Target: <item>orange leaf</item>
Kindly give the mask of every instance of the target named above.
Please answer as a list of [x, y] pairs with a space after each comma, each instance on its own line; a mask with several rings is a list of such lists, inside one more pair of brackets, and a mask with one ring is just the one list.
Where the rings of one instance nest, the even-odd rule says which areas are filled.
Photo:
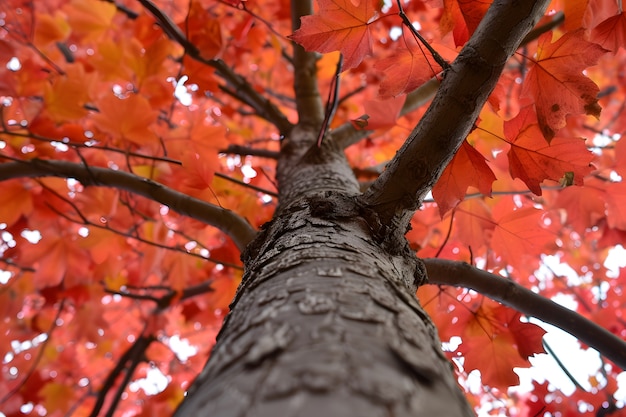
[[485, 157], [475, 149], [465, 140], [452, 160], [445, 169], [440, 178], [433, 188], [432, 191], [433, 196], [439, 207], [441, 216], [462, 201], [469, 186], [473, 186], [479, 189], [481, 193], [491, 196], [491, 185], [496, 179], [495, 175], [486, 163]]
[[69, 410], [72, 405], [76, 402], [74, 389], [72, 386], [60, 383], [52, 382], [48, 382], [38, 391], [38, 395], [43, 399], [46, 409], [63, 413]]
[[98, 39], [106, 30], [110, 28], [114, 16], [116, 12], [116, 6], [112, 3], [95, 0], [73, 0], [64, 8], [64, 12], [68, 15], [68, 21], [74, 34], [78, 34], [88, 40]]
[[59, 76], [52, 85], [46, 85], [44, 92], [44, 100], [46, 109], [50, 117], [56, 122], [73, 121], [83, 117], [88, 113], [84, 106], [90, 99], [90, 91], [95, 79], [93, 74], [86, 74], [82, 64], [69, 65], [66, 69], [66, 74]]
[[572, 114], [586, 114], [599, 117], [601, 111], [597, 97], [599, 90], [596, 84], [584, 75], [583, 71], [588, 67], [597, 64], [598, 58], [608, 51], [598, 45], [584, 39], [584, 28], [565, 34], [554, 43], [550, 43], [551, 33], [540, 36], [536, 62], [530, 70], [524, 83], [522, 95], [534, 97], [538, 120], [544, 137], [549, 141], [554, 137], [556, 132], [566, 125], [566, 116]]
[[371, 1], [367, 0], [358, 1], [352, 0], [319, 0], [319, 14], [311, 16], [305, 16], [301, 18], [301, 28], [295, 31], [289, 38], [302, 45], [308, 51], [315, 51], [325, 53], [339, 50], [344, 56], [343, 70], [346, 70], [358, 66], [364, 57], [372, 53], [372, 38], [369, 27], [375, 17], [375, 9]]
[[510, 141], [511, 147], [508, 153], [511, 174], [513, 178], [519, 178], [524, 181], [531, 191], [537, 195], [543, 194], [539, 184], [546, 179], [558, 181], [566, 175], [573, 174], [573, 185], [582, 185], [584, 176], [592, 171], [590, 164], [593, 158], [582, 139], [567, 138], [555, 138], [549, 145], [543, 138], [535, 117], [530, 108], [526, 107], [513, 119], [504, 123], [504, 135]]
[[65, 40], [71, 31], [66, 19], [58, 10], [54, 15], [41, 13], [37, 13], [35, 23], [34, 41], [32, 42], [39, 47], [44, 47], [52, 43]]
[[139, 145], [146, 145], [158, 143], [156, 136], [150, 127], [157, 120], [157, 112], [152, 109], [148, 101], [143, 97], [137, 94], [133, 94], [126, 98], [122, 99], [110, 94], [100, 99], [98, 102], [99, 113], [95, 114], [92, 118], [98, 128], [104, 132], [116, 137], [117, 140], [124, 139]]

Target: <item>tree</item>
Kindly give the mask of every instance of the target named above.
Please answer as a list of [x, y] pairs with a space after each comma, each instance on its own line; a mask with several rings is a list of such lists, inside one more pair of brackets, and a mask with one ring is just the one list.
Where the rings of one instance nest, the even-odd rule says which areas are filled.
[[[171, 415], [244, 416], [307, 415], [471, 415], [478, 410], [515, 416], [609, 414], [619, 409], [617, 376], [626, 365], [624, 275], [609, 262], [626, 236], [623, 121], [626, 16], [613, 0], [487, 2], [330, 0], [308, 1], [266, 0], [58, 0], [42, 2], [7, 0], [0, 5], [0, 124], [1, 348], [0, 409], [4, 415]], [[529, 316], [560, 326], [603, 355], [602, 364], [588, 381], [580, 381], [542, 339], [544, 332]], [[545, 346], [580, 389], [570, 396], [539, 380], [531, 393], [508, 390], [520, 381], [513, 368], [529, 368], [529, 357], [543, 353]]]

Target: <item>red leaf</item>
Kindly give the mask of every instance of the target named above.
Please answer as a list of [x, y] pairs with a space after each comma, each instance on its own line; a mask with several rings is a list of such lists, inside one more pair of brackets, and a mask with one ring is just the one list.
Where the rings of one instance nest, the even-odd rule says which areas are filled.
[[524, 83], [523, 95], [530, 95], [534, 97], [538, 120], [544, 137], [549, 141], [554, 137], [556, 132], [566, 125], [566, 116], [572, 114], [587, 114], [599, 117], [601, 111], [597, 97], [599, 89], [595, 83], [583, 75], [583, 70], [590, 66], [595, 65], [600, 57], [607, 51], [600, 46], [584, 39], [584, 28], [565, 34], [554, 43], [550, 43], [551, 33], [546, 33], [540, 37], [536, 62], [530, 70]]
[[605, 205], [604, 201], [605, 197], [604, 193], [600, 189], [589, 187], [569, 187], [559, 192], [555, 205], [560, 208], [564, 208], [567, 218], [567, 222], [578, 232], [583, 236], [587, 229], [597, 225], [600, 219], [605, 218]]
[[525, 356], [520, 355], [520, 350], [516, 347], [517, 337], [508, 325], [513, 325], [516, 330], [521, 330], [516, 327], [535, 326], [519, 322], [519, 313], [490, 300], [483, 299], [478, 308], [468, 314], [459, 316], [463, 329], [462, 337], [463, 341], [458, 350], [465, 357], [464, 367], [467, 371], [479, 368], [483, 384], [502, 389], [519, 383], [519, 376], [513, 371], [513, 367], [528, 367], [530, 364]]
[[624, 47], [626, 44], [626, 12], [623, 12], [617, 15], [612, 16], [602, 22], [594, 28], [591, 35], [591, 39], [595, 42], [603, 46], [603, 47], [616, 53], [620, 47]]
[[590, 164], [593, 158], [582, 139], [556, 138], [549, 144], [543, 138], [535, 117], [530, 108], [526, 107], [513, 119], [504, 123], [504, 134], [511, 144], [511, 148], [508, 153], [511, 174], [513, 178], [519, 178], [524, 181], [531, 191], [537, 195], [543, 194], [539, 184], [546, 179], [558, 181], [566, 175], [573, 175], [573, 185], [582, 185], [584, 176], [592, 171]]
[[393, 127], [395, 125], [405, 101], [406, 96], [401, 96], [401, 97], [384, 100], [375, 100], [364, 102], [364, 110], [368, 117], [365, 122], [361, 119], [352, 120], [352, 122], [356, 124], [362, 123], [366, 124], [362, 128], [370, 130]]
[[457, 205], [465, 196], [468, 187], [473, 186], [479, 189], [481, 193], [491, 196], [491, 185], [496, 179], [495, 175], [486, 163], [483, 155], [475, 149], [465, 140], [462, 145], [444, 171], [432, 190], [433, 196], [439, 207], [440, 213], [442, 217], [449, 210]]
[[305, 16], [301, 18], [301, 28], [295, 31], [289, 38], [302, 45], [308, 51], [315, 51], [325, 53], [339, 50], [344, 56], [343, 70], [346, 70], [358, 66], [364, 57], [372, 53], [372, 38], [369, 27], [375, 16], [375, 9], [371, 1], [365, 0], [360, 1], [348, 0], [319, 0], [319, 14], [311, 16]]
[[[385, 74], [384, 78], [380, 85], [379, 94], [382, 97], [392, 97], [411, 92], [441, 72], [442, 68], [435, 61], [431, 54], [424, 49], [414, 45], [407, 45], [407, 48], [400, 48], [394, 52], [391, 56], [380, 60], [375, 64], [375, 68]], [[439, 45], [432, 45], [446, 59], [450, 61], [455, 58], [456, 54], [448, 49]]]
[[515, 264], [523, 261], [524, 257], [531, 256], [537, 256], [543, 252], [545, 246], [554, 240], [553, 234], [542, 226], [543, 211], [530, 207], [511, 211], [511, 207], [502, 207], [506, 204], [502, 204], [495, 207], [493, 213], [496, 223], [491, 242], [491, 247], [508, 263]]
[[197, 47], [202, 57], [206, 59], [212, 59], [221, 51], [223, 44], [221, 32], [220, 23], [218, 19], [212, 17], [210, 13], [204, 10], [202, 4], [198, 1], [194, 1], [191, 5], [188, 16], [185, 22], [182, 26], [189, 34], [189, 41]]
[[444, 0], [444, 11], [441, 20], [441, 30], [443, 34], [453, 31], [455, 45], [459, 46], [465, 44], [469, 38], [473, 33], [484, 16], [491, 3], [490, 0], [483, 0], [479, 1], [473, 0]]

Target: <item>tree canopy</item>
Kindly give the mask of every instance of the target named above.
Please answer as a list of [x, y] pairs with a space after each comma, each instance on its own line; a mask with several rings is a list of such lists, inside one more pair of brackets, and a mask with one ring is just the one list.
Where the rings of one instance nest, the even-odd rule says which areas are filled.
[[[618, 379], [626, 362], [618, 340], [626, 338], [626, 304], [623, 242], [626, 238], [626, 167], [625, 118], [626, 15], [619, 0], [553, 0], [510, 60], [502, 58], [507, 46], [483, 37], [490, 1], [440, 0], [381, 1], [363, 0], [219, 0], [5, 0], [0, 3], [0, 182], [0, 411], [5, 415], [170, 415], [205, 362], [242, 275], [241, 252], [277, 209], [276, 162], [286, 134], [297, 126], [321, 126], [316, 146], [321, 146], [331, 131], [337, 146], [343, 148], [366, 196], [412, 214], [406, 237], [417, 256], [423, 259], [432, 284], [420, 287], [417, 296], [434, 321], [471, 405], [485, 413], [516, 416], [602, 414], [624, 407]], [[420, 184], [393, 175], [403, 167], [390, 161], [402, 146], [415, 146], [415, 126], [431, 112], [439, 112], [440, 137], [429, 139], [420, 161], [402, 160], [415, 171], [440, 169], [427, 163], [456, 125], [455, 110], [473, 105], [462, 86], [494, 79], [482, 89], [488, 104], [474, 110], [473, 127], [435, 183]], [[584, 380], [542, 340], [545, 330], [527, 320], [531, 316], [556, 324], [603, 353], [599, 367]], [[578, 388], [567, 396], [547, 380], [532, 380], [532, 391], [510, 389], [520, 383], [517, 368], [530, 368], [532, 357], [549, 354]], [[489, 58], [451, 91], [438, 88], [455, 75], [460, 53], [467, 44]], [[449, 98], [443, 108], [428, 108], [436, 92]], [[540, 300], [537, 296], [558, 301], [577, 314]], [[403, 222], [391, 215], [382, 222]]]

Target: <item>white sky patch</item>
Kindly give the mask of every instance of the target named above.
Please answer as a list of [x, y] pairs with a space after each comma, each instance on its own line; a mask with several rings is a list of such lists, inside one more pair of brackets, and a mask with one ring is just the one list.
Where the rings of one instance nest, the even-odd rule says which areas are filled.
[[33, 244], [35, 244], [39, 242], [42, 238], [42, 237], [41, 233], [37, 230], [30, 230], [24, 229], [20, 234], [21, 236], [29, 242]]
[[21, 63], [17, 57], [13, 57], [7, 62], [6, 67], [7, 69], [11, 71], [15, 72], [21, 69]]
[[603, 265], [610, 271], [606, 275], [611, 278], [616, 278], [619, 276], [619, 272], [620, 268], [626, 267], [626, 250], [622, 245], [618, 245], [611, 249], [610, 249], [607, 257]]
[[180, 339], [180, 336], [174, 335], [168, 341], [169, 346], [176, 355], [178, 359], [184, 362], [188, 360], [188, 358], [197, 354], [198, 350], [197, 348], [189, 344], [188, 340], [184, 339]]
[[190, 106], [192, 103], [192, 96], [189, 92], [187, 87], [183, 84], [188, 80], [188, 76], [184, 75], [178, 80], [171, 78], [167, 81], [171, 81], [175, 87], [174, 95], [179, 101], [182, 105], [186, 106]]
[[129, 384], [130, 391], [135, 392], [141, 389], [148, 395], [155, 395], [163, 391], [167, 387], [169, 380], [158, 368], [154, 367], [147, 371], [146, 377], [134, 381]]

